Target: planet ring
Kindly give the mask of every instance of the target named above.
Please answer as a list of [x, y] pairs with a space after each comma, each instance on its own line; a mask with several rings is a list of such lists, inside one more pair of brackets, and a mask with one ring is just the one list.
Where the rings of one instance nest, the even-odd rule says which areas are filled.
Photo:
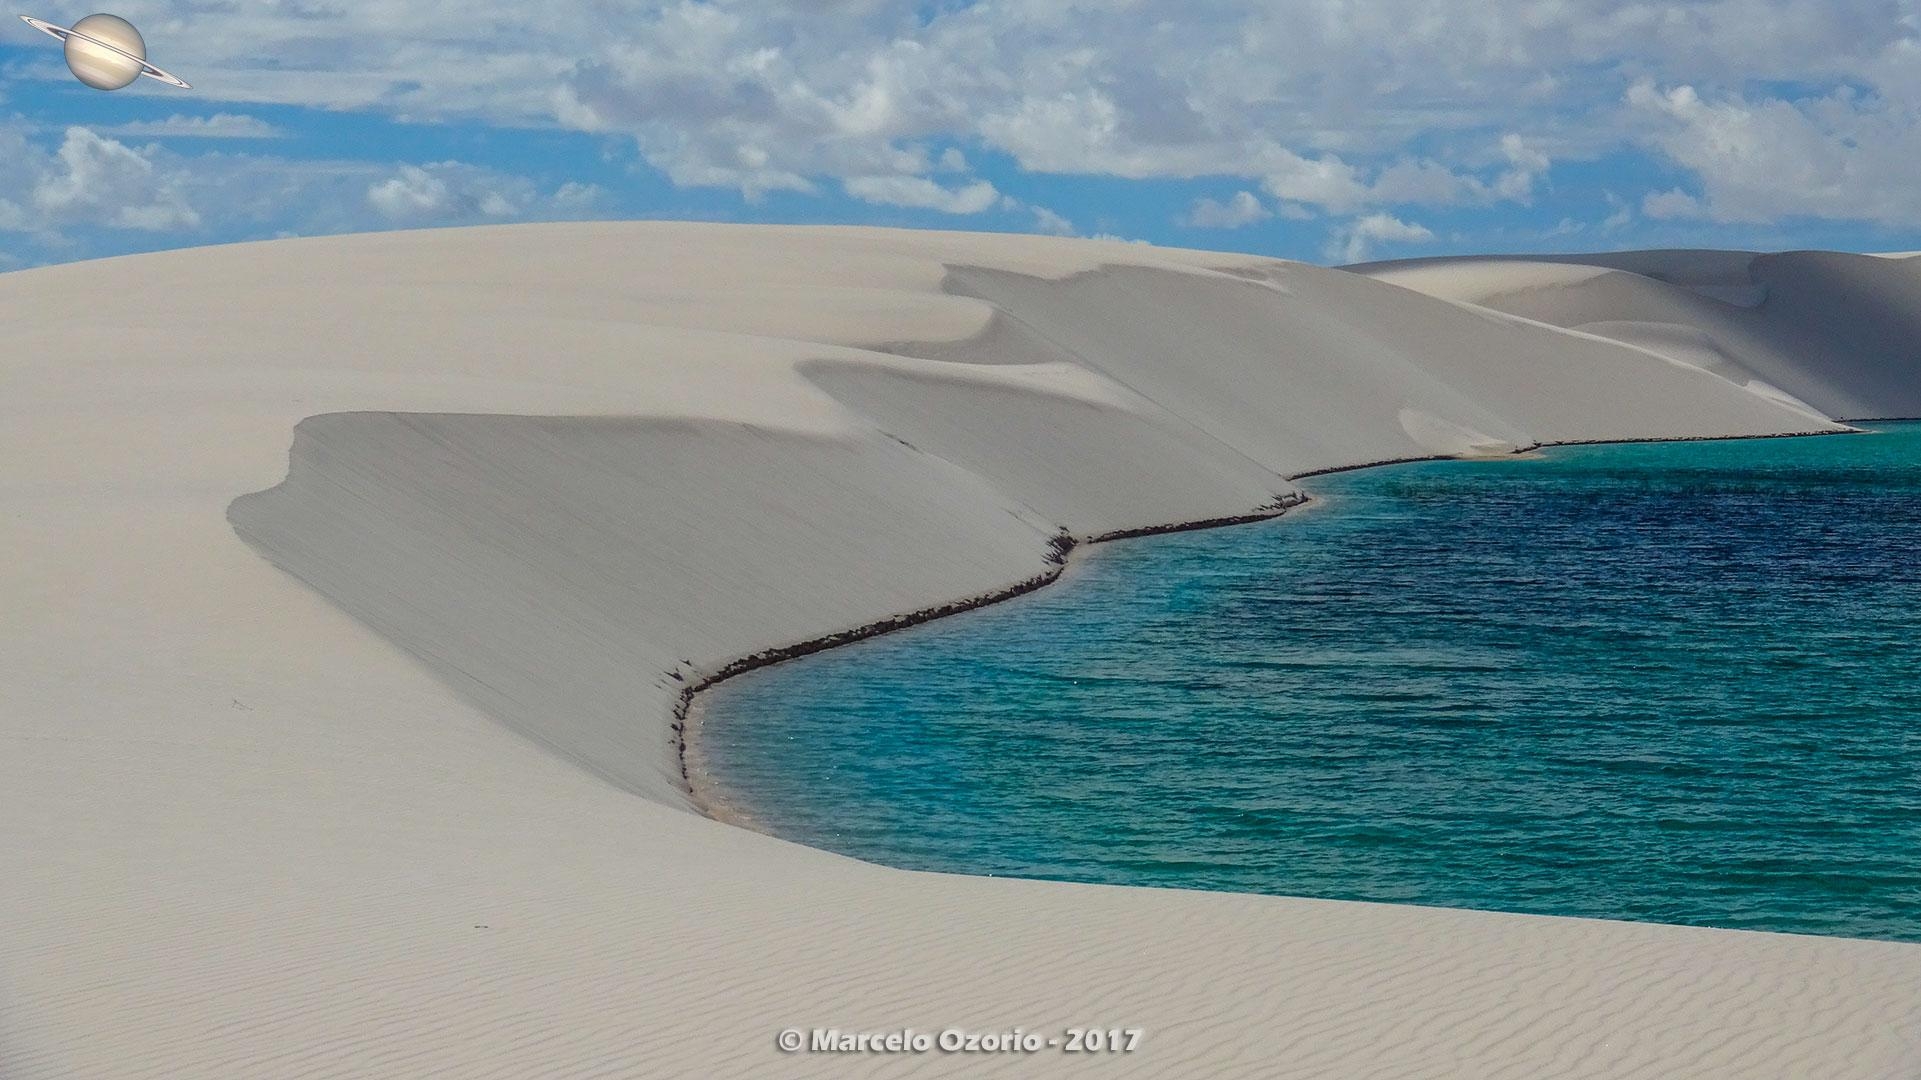
[[135, 56], [123, 50], [89, 35], [65, 28], [58, 27], [38, 19], [23, 15], [21, 19], [29, 25], [64, 42], [70, 37], [77, 37], [140, 64], [142, 68], [141, 75], [184, 89], [192, 89], [188, 83], [147, 62], [143, 57]]

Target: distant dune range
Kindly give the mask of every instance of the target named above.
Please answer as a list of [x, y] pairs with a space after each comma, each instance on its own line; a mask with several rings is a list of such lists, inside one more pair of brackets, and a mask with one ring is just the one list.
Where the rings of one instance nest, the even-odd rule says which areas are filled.
[[[685, 690], [743, 658], [1049, 578], [1060, 540], [1274, 512], [1310, 472], [1410, 457], [1506, 452], [1543, 443], [1840, 432], [1831, 418], [1921, 416], [1921, 259], [1673, 251], [1571, 258], [1436, 260], [1332, 270], [1243, 256], [1044, 238], [846, 229], [632, 223], [546, 225], [275, 241], [0, 274], [0, 387], [0, 1073], [8, 1077], [1099, 1075], [1109, 1077], [1888, 1077], [1921, 1071], [1921, 946], [1471, 912], [934, 875], [880, 868], [720, 824], [694, 813], [675, 725]], [[1145, 1028], [1129, 1057], [787, 1057], [773, 1048], [782, 1027], [1054, 1030], [1071, 1024]]]
[[1916, 366], [1921, 343], [1921, 259], [1815, 252], [1758, 255], [1738, 252], [1656, 251], [1572, 257], [1434, 259], [1356, 267], [1376, 279], [1564, 328], [1638, 345], [1740, 382], [1776, 388], [1831, 416], [1857, 419], [1911, 417], [1921, 408], [1921, 383]]

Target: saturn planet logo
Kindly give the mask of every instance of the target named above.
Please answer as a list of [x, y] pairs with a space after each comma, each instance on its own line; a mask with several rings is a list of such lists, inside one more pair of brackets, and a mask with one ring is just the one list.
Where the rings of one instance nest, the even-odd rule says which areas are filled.
[[82, 83], [99, 90], [117, 90], [129, 85], [144, 75], [183, 89], [192, 89], [187, 83], [147, 62], [145, 42], [139, 32], [126, 20], [110, 14], [94, 14], [82, 19], [68, 29], [28, 16], [19, 16], [29, 25], [64, 42], [66, 61], [71, 71]]

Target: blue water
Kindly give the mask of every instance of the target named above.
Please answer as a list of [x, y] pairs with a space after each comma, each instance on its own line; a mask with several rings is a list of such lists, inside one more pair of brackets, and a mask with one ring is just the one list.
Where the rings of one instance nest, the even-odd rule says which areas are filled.
[[1921, 941], [1921, 423], [1854, 437], [1562, 448], [1532, 458], [1394, 466], [1309, 480], [1318, 503], [1274, 522], [1104, 545], [1077, 557], [1065, 583], [1020, 600], [741, 677], [715, 690], [702, 739], [723, 788], [759, 821], [790, 838], [896, 866], [1003, 875], [1290, 894]]

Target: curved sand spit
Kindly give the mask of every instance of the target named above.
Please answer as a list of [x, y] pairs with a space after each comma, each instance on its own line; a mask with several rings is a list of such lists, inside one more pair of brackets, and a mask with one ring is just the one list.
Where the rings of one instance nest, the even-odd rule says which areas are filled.
[[[1244, 257], [1043, 238], [666, 224], [532, 226], [275, 242], [70, 265], [0, 276], [0, 576], [0, 1072], [9, 1077], [1100, 1075], [1110, 1077], [1894, 1077], [1921, 1071], [1921, 948], [1904, 945], [1358, 904], [927, 875], [875, 867], [715, 823], [689, 811], [671, 718], [682, 688], [732, 660], [1050, 574], [1050, 540], [1256, 512], [1299, 494], [1285, 476], [1363, 462], [1584, 440], [1833, 431], [1827, 416], [1921, 415], [1921, 259], [1670, 252], [1578, 260], [1472, 260], [1339, 271]], [[1051, 1029], [1072, 1023], [1146, 1028], [1131, 1057], [781, 1057], [772, 1042], [781, 1027]]]

